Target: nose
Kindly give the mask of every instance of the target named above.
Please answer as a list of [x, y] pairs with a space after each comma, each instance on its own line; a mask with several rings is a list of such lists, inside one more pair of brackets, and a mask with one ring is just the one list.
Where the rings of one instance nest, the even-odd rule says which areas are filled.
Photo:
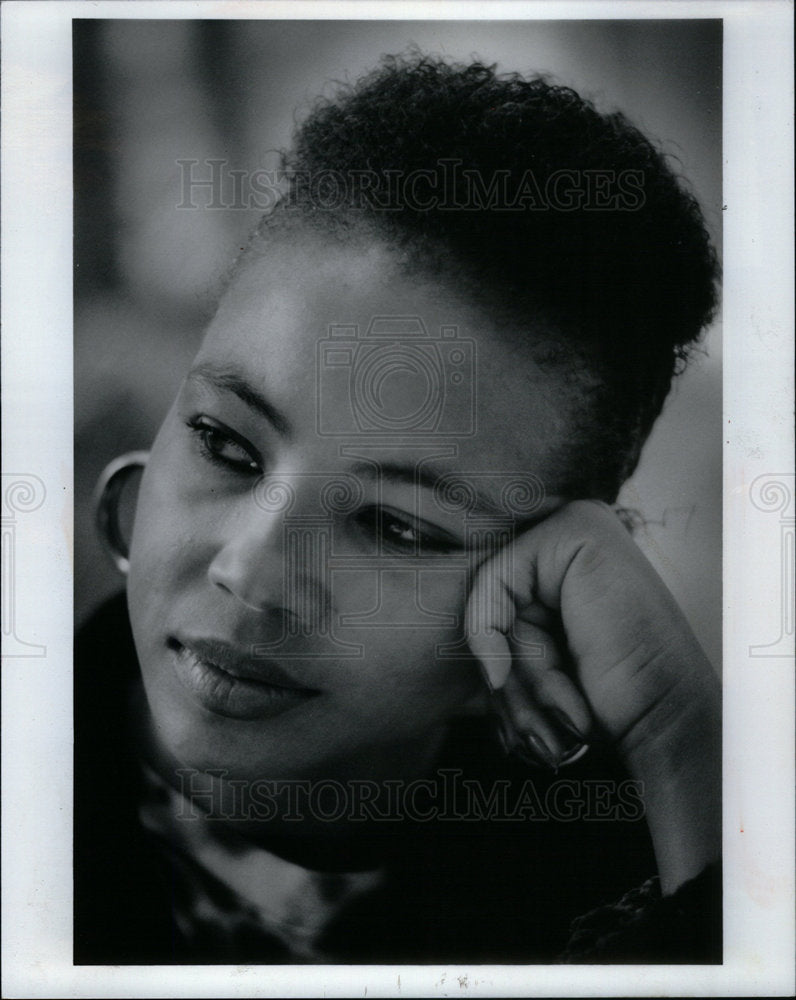
[[313, 516], [289, 516], [284, 508], [274, 509], [268, 504], [248, 503], [224, 524], [225, 534], [208, 567], [208, 577], [212, 585], [227, 593], [251, 610], [280, 616], [290, 631], [312, 634], [319, 630], [325, 633], [331, 608], [327, 563], [331, 545], [329, 518]]
[[267, 512], [256, 508], [241, 513], [238, 517], [230, 518], [225, 527], [225, 535], [208, 567], [208, 577], [213, 586], [233, 596], [248, 608], [258, 611], [286, 611], [285, 576], [285, 518], [283, 512]]

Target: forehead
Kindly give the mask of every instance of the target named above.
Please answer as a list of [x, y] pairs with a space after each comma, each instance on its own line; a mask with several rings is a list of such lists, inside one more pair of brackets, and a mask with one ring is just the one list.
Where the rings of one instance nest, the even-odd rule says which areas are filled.
[[437, 445], [449, 454], [438, 463], [443, 467], [478, 472], [533, 472], [554, 489], [569, 421], [563, 379], [536, 366], [529, 344], [496, 327], [486, 312], [445, 280], [408, 271], [395, 251], [373, 239], [345, 243], [315, 234], [280, 239], [247, 260], [233, 280], [206, 335], [197, 361], [234, 366], [290, 419], [303, 443], [331, 452], [350, 439], [392, 459], [397, 452], [422, 459]]

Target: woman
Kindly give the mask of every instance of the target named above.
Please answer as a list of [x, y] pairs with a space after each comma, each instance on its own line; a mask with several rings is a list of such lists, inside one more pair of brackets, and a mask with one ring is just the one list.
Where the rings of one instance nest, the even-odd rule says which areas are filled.
[[110, 602], [85, 628], [77, 646], [76, 958], [77, 962], [720, 961], [720, 702], [716, 677], [677, 606], [610, 505], [634, 467], [673, 378], [715, 309], [717, 268], [699, 209], [649, 142], [619, 115], [602, 116], [569, 89], [416, 56], [395, 59], [309, 116], [288, 159], [290, 186], [237, 263], [205, 339], [145, 463], [129, 554], [126, 601]]

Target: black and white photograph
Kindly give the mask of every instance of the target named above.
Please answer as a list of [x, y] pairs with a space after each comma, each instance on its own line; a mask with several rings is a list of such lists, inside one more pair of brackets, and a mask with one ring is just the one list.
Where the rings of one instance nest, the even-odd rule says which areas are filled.
[[[65, 777], [28, 786], [59, 812], [52, 906], [65, 929], [47, 944], [65, 973], [17, 970], [10, 996], [148, 995], [400, 995], [631, 995], [754, 992], [760, 962], [742, 943], [768, 936], [772, 960], [764, 992], [788, 995], [793, 932], [792, 797], [793, 553], [792, 378], [783, 374], [792, 336], [782, 323], [790, 276], [768, 273], [770, 317], [752, 311], [743, 331], [744, 295], [787, 239], [787, 211], [769, 246], [737, 245], [737, 150], [760, 136], [759, 122], [731, 131], [739, 26], [722, 5], [602, 5], [447, 5], [342, 5], [4, 4], [4, 24], [60, 14], [64, 59], [44, 73], [46, 96], [68, 107], [64, 225], [35, 244], [60, 273], [58, 355], [12, 352], [13, 468], [3, 456], [4, 693], [33, 706], [27, 741], [54, 721], [40, 749]], [[23, 395], [39, 379], [62, 406], [59, 471], [17, 458]], [[49, 596], [38, 588], [27, 528], [43, 509], [70, 546]], [[4, 342], [24, 316], [47, 313], [48, 291], [31, 277], [24, 308], [5, 265]], [[23, 799], [35, 764], [21, 755], [3, 779]], [[59, 680], [37, 708], [26, 693], [58, 660]], [[48, 846], [17, 828], [10, 851], [17, 859]], [[789, 171], [780, 143], [765, 168], [780, 179]], [[758, 226], [770, 205], [759, 192], [745, 204]], [[767, 788], [754, 780], [764, 758], [778, 761]], [[4, 84], [25, 76], [4, 54]], [[44, 436], [50, 415], [40, 410], [30, 434]], [[751, 783], [768, 805], [755, 809], [743, 791]], [[783, 3], [754, 25], [787, 20]], [[18, 859], [10, 887], [25, 898]]]

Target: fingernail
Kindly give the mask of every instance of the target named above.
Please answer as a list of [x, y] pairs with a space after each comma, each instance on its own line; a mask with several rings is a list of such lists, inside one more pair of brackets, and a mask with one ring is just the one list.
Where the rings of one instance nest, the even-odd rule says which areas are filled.
[[526, 735], [525, 740], [532, 752], [536, 754], [547, 767], [554, 771], [557, 769], [557, 762], [556, 758], [541, 738], [532, 733]]
[[503, 687], [508, 677], [511, 667], [511, 662], [510, 657], [500, 654], [494, 655], [484, 654], [482, 661], [482, 670], [487, 681], [489, 687], [492, 692]]
[[511, 670], [512, 656], [505, 637], [500, 632], [495, 631], [490, 633], [485, 632], [468, 636], [468, 640], [471, 650], [479, 661], [480, 668], [488, 687], [492, 692], [503, 687]]
[[493, 685], [488, 671], [483, 662], [479, 661], [478, 664], [481, 676], [488, 689], [490, 694], [494, 694], [496, 689]]
[[504, 726], [500, 720], [496, 718], [494, 727], [495, 729], [497, 738], [504, 753], [507, 757], [511, 752], [511, 746]]
[[549, 706], [549, 713], [554, 716], [562, 727], [581, 744], [584, 743], [584, 735], [576, 726], [565, 712], [556, 706]]
[[582, 742], [580, 742], [567, 752], [559, 759], [558, 764], [559, 767], [570, 765], [584, 756], [589, 749], [589, 744]]

